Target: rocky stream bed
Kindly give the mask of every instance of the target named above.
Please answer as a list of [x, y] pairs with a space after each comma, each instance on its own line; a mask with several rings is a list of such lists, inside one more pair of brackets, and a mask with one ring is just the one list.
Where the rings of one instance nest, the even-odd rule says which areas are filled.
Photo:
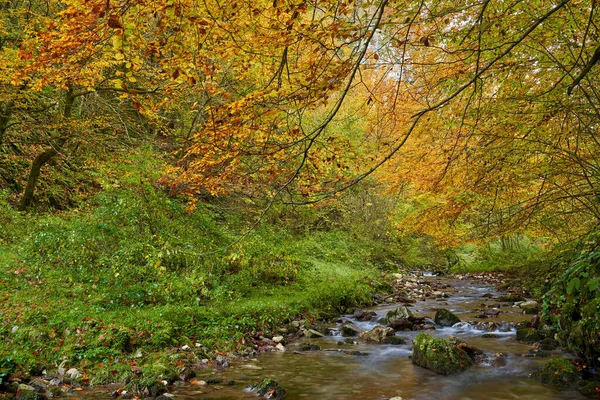
[[[577, 388], [578, 374], [572, 356], [557, 349], [551, 332], [545, 332], [536, 315], [540, 305], [516, 292], [511, 292], [502, 275], [440, 277], [411, 274], [397, 277], [394, 294], [378, 299], [380, 305], [348, 314], [331, 323], [311, 323], [307, 321], [295, 321], [271, 335], [256, 336], [253, 347], [248, 347], [246, 356], [232, 359], [222, 356], [211, 362], [205, 362], [180, 381], [165, 387], [153, 394], [162, 398], [189, 399], [236, 399], [257, 398], [257, 392], [275, 398], [285, 395], [285, 399], [487, 399], [588, 399]], [[136, 396], [115, 386], [92, 388], [66, 395], [87, 398], [132, 398]], [[539, 373], [551, 359], [556, 364]], [[263, 381], [263, 387], [250, 388], [253, 383]], [[595, 387], [586, 394], [594, 396]]]

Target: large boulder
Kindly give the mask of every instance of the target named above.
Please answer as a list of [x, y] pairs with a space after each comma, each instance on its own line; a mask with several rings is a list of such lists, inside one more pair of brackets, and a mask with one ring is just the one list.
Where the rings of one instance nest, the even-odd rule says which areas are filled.
[[461, 322], [460, 318], [448, 310], [446, 309], [439, 309], [435, 315], [434, 320], [437, 325], [445, 327], [452, 326], [457, 323]]
[[358, 337], [361, 340], [368, 343], [383, 343], [387, 337], [395, 336], [395, 332], [393, 328], [382, 326], [377, 326], [369, 331], [364, 331], [359, 334]]
[[465, 370], [473, 364], [473, 360], [469, 357], [468, 353], [459, 346], [446, 339], [432, 337], [424, 333], [419, 333], [413, 341], [413, 349], [412, 362], [416, 365], [431, 370], [436, 373], [443, 375], [447, 375], [459, 372]]
[[568, 387], [576, 383], [581, 378], [581, 374], [579, 370], [572, 360], [561, 358], [556, 358], [549, 361], [542, 369], [531, 374], [531, 378], [535, 379], [543, 383], [550, 384], [554, 386], [564, 387]]

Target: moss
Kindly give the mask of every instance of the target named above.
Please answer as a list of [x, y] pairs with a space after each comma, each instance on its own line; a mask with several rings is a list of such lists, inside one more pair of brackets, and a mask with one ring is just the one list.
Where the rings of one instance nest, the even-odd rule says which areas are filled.
[[515, 294], [510, 294], [510, 295], [498, 297], [497, 300], [500, 302], [505, 302], [512, 303], [522, 301], [526, 301], [526, 300], [523, 296]]
[[251, 386], [252, 389], [255, 390], [258, 395], [276, 399], [283, 399], [286, 395], [286, 391], [275, 381], [271, 379], [264, 379], [264, 380]]
[[442, 338], [435, 338], [423, 333], [419, 333], [415, 338], [413, 342], [413, 349], [412, 362], [416, 365], [433, 371], [442, 375], [447, 375], [462, 371], [473, 365], [473, 361], [463, 349], [447, 340]]
[[549, 361], [541, 370], [535, 372], [530, 376], [534, 379], [550, 385], [562, 387], [568, 387], [576, 383], [581, 377], [581, 373], [571, 360], [563, 358], [557, 358]]
[[516, 333], [516, 339], [525, 343], [531, 344], [542, 340], [543, 336], [535, 329], [531, 328], [525, 328], [521, 329], [518, 329]]
[[590, 380], [582, 380], [577, 383], [577, 388], [579, 392], [586, 396], [588, 396], [597, 395], [600, 391], [600, 381]]

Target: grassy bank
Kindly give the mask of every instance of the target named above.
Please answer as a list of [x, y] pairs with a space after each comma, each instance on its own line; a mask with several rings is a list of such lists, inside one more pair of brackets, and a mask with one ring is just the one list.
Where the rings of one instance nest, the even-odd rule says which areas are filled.
[[337, 230], [296, 232], [270, 224], [263, 224], [243, 240], [236, 241], [253, 216], [209, 204], [200, 205], [192, 212], [187, 211], [185, 201], [168, 196], [153, 184], [122, 184], [104, 188], [82, 208], [55, 214], [28, 215], [15, 212], [3, 198], [0, 208], [0, 314], [0, 375], [12, 370], [25, 374], [38, 369], [41, 363], [51, 370], [62, 364], [83, 368], [92, 383], [119, 381], [132, 374], [131, 365], [139, 366], [149, 381], [175, 371], [178, 359], [169, 348], [187, 345], [195, 349], [197, 358], [212, 358], [216, 351], [243, 350], [248, 344], [243, 338], [251, 332], [268, 332], [299, 317], [311, 319], [328, 318], [352, 306], [369, 303], [380, 273], [373, 265], [374, 256], [368, 242]]

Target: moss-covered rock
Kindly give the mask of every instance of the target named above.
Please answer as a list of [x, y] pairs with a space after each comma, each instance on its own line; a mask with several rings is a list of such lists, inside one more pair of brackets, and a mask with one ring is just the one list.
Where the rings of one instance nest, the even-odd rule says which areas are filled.
[[505, 302], [512, 303], [526, 300], [523, 296], [516, 294], [510, 294], [510, 295], [498, 297], [497, 300], [500, 302]]
[[532, 328], [524, 328], [522, 329], [517, 329], [516, 334], [516, 339], [525, 343], [530, 344], [540, 341], [544, 338], [538, 331]]
[[577, 383], [577, 388], [579, 392], [586, 396], [597, 395], [600, 391], [600, 381], [592, 380], [582, 380]]
[[439, 309], [436, 313], [434, 319], [435, 323], [440, 326], [446, 327], [448, 326], [452, 326], [457, 323], [461, 322], [460, 318], [448, 310], [446, 309]]
[[531, 374], [532, 378], [547, 384], [550, 384], [554, 386], [564, 387], [568, 387], [576, 383], [581, 378], [581, 374], [577, 367], [571, 360], [563, 358], [557, 358], [549, 361], [542, 369]]
[[542, 350], [549, 351], [556, 350], [559, 346], [559, 342], [552, 338], [545, 338], [539, 342], [540, 347]]
[[445, 339], [432, 337], [424, 333], [419, 333], [413, 341], [413, 349], [412, 362], [416, 365], [431, 370], [436, 373], [443, 375], [447, 375], [463, 371], [472, 365], [473, 361], [466, 352], [459, 346]]
[[282, 399], [286, 396], [286, 391], [275, 381], [271, 379], [264, 379], [264, 380], [251, 386], [251, 389], [256, 391], [259, 396], [263, 396], [274, 399]]

